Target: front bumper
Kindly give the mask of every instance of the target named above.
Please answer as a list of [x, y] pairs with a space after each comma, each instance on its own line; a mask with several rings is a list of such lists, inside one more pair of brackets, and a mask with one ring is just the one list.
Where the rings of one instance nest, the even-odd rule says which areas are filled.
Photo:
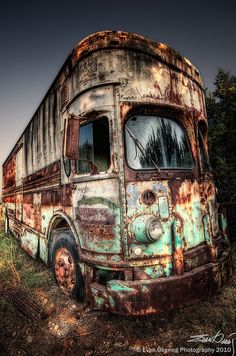
[[232, 273], [232, 266], [231, 251], [230, 248], [222, 252], [221, 256], [216, 262], [203, 265], [192, 270], [180, 276], [173, 276], [155, 279], [130, 281], [116, 280], [110, 280], [105, 286], [97, 283], [91, 283], [91, 295], [95, 308], [105, 310], [124, 315], [143, 315], [157, 313], [161, 311], [180, 308], [200, 300], [203, 300], [210, 296], [228, 280]]

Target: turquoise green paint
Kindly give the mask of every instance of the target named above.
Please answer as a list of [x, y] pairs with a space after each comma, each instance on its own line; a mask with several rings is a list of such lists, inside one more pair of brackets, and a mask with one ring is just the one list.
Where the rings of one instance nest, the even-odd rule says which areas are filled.
[[111, 290], [115, 291], [126, 292], [134, 292], [134, 289], [129, 287], [124, 284], [122, 284], [122, 282], [114, 280], [112, 280], [107, 283], [110, 286]]
[[45, 234], [49, 226], [51, 221], [54, 214], [53, 208], [47, 209], [46, 210], [43, 206], [42, 209], [42, 230]]
[[149, 291], [149, 290], [146, 286], [142, 285], [141, 288], [142, 291], [146, 293], [150, 292]]
[[170, 261], [168, 262], [167, 262], [165, 267], [161, 266], [163, 265], [159, 265], [144, 267], [144, 272], [151, 277], [149, 278], [151, 279], [163, 277], [167, 277], [170, 276], [172, 267], [172, 262]]
[[115, 262], [119, 262], [123, 259], [120, 258], [122, 257], [118, 255], [113, 255], [109, 258], [111, 258], [111, 261]]
[[48, 262], [48, 246], [47, 241], [44, 237], [43, 239], [40, 235], [39, 242], [39, 254], [41, 259], [46, 263]]
[[171, 255], [172, 253], [172, 248], [171, 233], [170, 222], [168, 221], [166, 222], [162, 222], [163, 230], [164, 232], [162, 236], [156, 241], [151, 243], [147, 243], [144, 251], [143, 254], [144, 257], [150, 257], [156, 255]]
[[109, 302], [110, 306], [114, 308], [116, 304], [115, 303], [114, 298], [111, 296], [109, 296]]
[[180, 249], [178, 248], [183, 248], [183, 240], [181, 234], [176, 231], [181, 231], [181, 222], [177, 219], [173, 221], [173, 225], [174, 237], [175, 250]]
[[132, 223], [130, 229], [132, 234], [133, 233], [135, 235], [135, 239], [139, 242], [143, 242], [144, 243], [149, 242], [149, 240], [146, 234], [145, 227], [147, 226], [145, 225], [148, 218], [152, 216], [150, 215], [141, 215], [135, 219]]
[[[142, 248], [143, 252], [140, 257], [144, 258], [148, 258], [157, 255], [172, 255], [172, 245], [171, 236], [170, 221], [162, 222], [163, 230], [164, 231], [161, 237], [157, 241], [151, 242], [146, 238], [145, 229], [145, 223], [148, 216], [142, 216], [135, 219], [131, 225], [131, 231], [136, 237], [134, 242], [130, 246], [130, 251], [132, 251], [136, 246], [140, 246]], [[133, 253], [133, 257], [136, 257]]]
[[102, 307], [104, 304], [105, 303], [104, 298], [103, 298], [99, 296], [99, 297], [95, 295], [94, 299], [95, 305], [95, 307], [100, 308], [98, 309], [102, 308]]
[[159, 210], [161, 220], [162, 219], [168, 219], [169, 217], [169, 209], [168, 200], [166, 196], [163, 196], [158, 198]]
[[211, 246], [213, 245], [210, 232], [211, 230], [210, 223], [210, 219], [208, 215], [204, 215], [203, 217], [204, 233], [205, 239], [208, 245]]
[[183, 228], [182, 231], [182, 239], [184, 239], [185, 243], [185, 248], [188, 249], [192, 247], [194, 247], [198, 245], [203, 241], [204, 241], [204, 233], [202, 225], [202, 215], [200, 202], [200, 198], [199, 196], [199, 200], [190, 201], [192, 202], [188, 205], [188, 209], [184, 206], [186, 205], [177, 204], [176, 209], [177, 213], [181, 216]]
[[85, 264], [83, 262], [79, 262], [79, 266], [82, 274], [84, 277], [85, 273]]
[[102, 234], [97, 236], [90, 234], [89, 229], [89, 224], [87, 228], [87, 230], [83, 229], [82, 233], [80, 233], [81, 239], [81, 244], [82, 248], [86, 248], [88, 250], [94, 251], [98, 253], [102, 253], [106, 252], [108, 253], [119, 254], [121, 251], [120, 225], [118, 223], [117, 225], [110, 227], [112, 228], [114, 232], [114, 236], [113, 238], [105, 239], [105, 238]]

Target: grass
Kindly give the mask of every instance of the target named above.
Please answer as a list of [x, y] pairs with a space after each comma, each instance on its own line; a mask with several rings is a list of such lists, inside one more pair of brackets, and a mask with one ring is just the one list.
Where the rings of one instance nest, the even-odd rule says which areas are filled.
[[42, 263], [33, 259], [26, 254], [20, 247], [17, 241], [14, 237], [10, 235], [6, 235], [3, 231], [2, 226], [0, 221], [0, 279], [2, 282], [0, 288], [5, 288], [10, 286], [15, 287], [21, 287], [27, 289], [46, 288], [48, 284], [51, 279], [51, 275], [50, 271], [48, 267]]

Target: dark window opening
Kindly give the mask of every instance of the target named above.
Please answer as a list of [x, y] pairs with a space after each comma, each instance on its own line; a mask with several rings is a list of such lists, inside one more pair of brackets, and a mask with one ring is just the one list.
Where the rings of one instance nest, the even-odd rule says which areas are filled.
[[96, 166], [99, 172], [103, 172], [107, 171], [110, 165], [110, 152], [109, 129], [109, 125], [107, 117], [99, 120], [86, 124], [80, 127], [79, 138], [79, 157], [77, 165], [77, 173], [91, 173], [92, 165]]
[[200, 156], [201, 166], [203, 171], [207, 171], [211, 170], [210, 162], [208, 156], [206, 152], [205, 143], [204, 144], [203, 134], [201, 129], [199, 126], [198, 133], [199, 144]]

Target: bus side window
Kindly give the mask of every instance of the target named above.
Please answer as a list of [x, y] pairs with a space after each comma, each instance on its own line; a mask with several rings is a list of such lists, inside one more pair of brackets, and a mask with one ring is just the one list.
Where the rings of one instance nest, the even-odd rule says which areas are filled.
[[110, 166], [110, 151], [109, 128], [108, 118], [103, 118], [81, 126], [79, 134], [79, 157], [77, 165], [77, 173], [82, 174], [91, 172], [91, 162], [96, 166], [99, 172], [104, 172], [108, 170]]
[[204, 132], [203, 134], [204, 129], [201, 124], [200, 126], [199, 124], [198, 131], [199, 148], [200, 154], [200, 160], [201, 166], [203, 171], [207, 171], [211, 170], [210, 162], [206, 151], [204, 140]]

